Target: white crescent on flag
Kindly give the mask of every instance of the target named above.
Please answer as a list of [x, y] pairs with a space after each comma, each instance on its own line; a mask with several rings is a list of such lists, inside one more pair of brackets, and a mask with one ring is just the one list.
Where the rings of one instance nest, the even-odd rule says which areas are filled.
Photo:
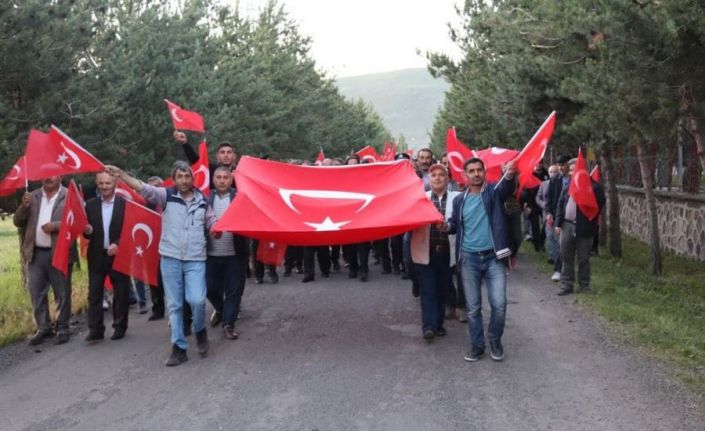
[[136, 232], [141, 231], [145, 232], [148, 238], [148, 242], [145, 248], [149, 248], [151, 245], [153, 241], [153, 233], [150, 227], [147, 225], [143, 223], [136, 223], [133, 227], [131, 232], [132, 238], [134, 241]]

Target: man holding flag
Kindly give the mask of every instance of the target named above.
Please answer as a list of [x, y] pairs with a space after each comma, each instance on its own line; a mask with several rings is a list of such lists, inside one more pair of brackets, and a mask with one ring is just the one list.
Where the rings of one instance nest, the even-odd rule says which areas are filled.
[[104, 172], [96, 174], [96, 185], [100, 196], [87, 200], [86, 205], [86, 211], [88, 222], [83, 232], [85, 237], [90, 240], [87, 252], [89, 274], [88, 297], [88, 323], [89, 333], [86, 338], [87, 342], [91, 343], [99, 341], [104, 338], [105, 327], [103, 323], [103, 310], [102, 306], [105, 277], [109, 277], [113, 287], [113, 299], [112, 306], [114, 331], [110, 340], [121, 340], [125, 335], [128, 326], [130, 280], [128, 276], [115, 270], [113, 264], [117, 251], [123, 223], [125, 210], [125, 200], [120, 196], [116, 195], [116, 179]]
[[591, 292], [590, 283], [590, 257], [593, 238], [598, 228], [598, 216], [605, 203], [604, 192], [600, 184], [591, 179], [585, 166], [585, 162], [580, 151], [578, 158], [569, 161], [570, 179], [570, 186], [563, 188], [556, 208], [555, 229], [560, 236], [560, 252], [562, 263], [561, 280], [564, 286], [557, 294], [561, 296], [572, 294], [574, 290], [575, 274], [574, 268], [576, 257], [578, 264], [578, 281], [581, 292], [587, 293]]
[[[61, 176], [52, 176], [42, 180], [42, 187], [30, 193], [26, 192], [23, 196], [21, 205], [14, 214], [13, 223], [20, 229], [21, 241], [21, 255], [26, 264], [25, 275], [37, 331], [29, 340], [29, 345], [37, 345], [54, 335], [55, 328], [57, 335], [54, 344], [61, 344], [69, 341], [69, 322], [71, 315], [71, 263], [77, 261], [77, 253], [75, 247], [71, 248], [68, 270], [66, 276], [52, 265], [52, 257], [54, 253], [67, 194], [67, 189], [61, 186]], [[54, 328], [52, 326], [47, 297], [49, 285], [52, 287], [56, 304], [57, 316]]]

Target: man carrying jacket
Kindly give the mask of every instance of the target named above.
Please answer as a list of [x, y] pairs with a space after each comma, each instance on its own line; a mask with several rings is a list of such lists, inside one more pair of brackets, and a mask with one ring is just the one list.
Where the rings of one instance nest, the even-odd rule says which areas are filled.
[[465, 162], [463, 168], [467, 181], [467, 191], [454, 199], [452, 216], [448, 223], [448, 232], [456, 235], [456, 256], [461, 272], [461, 278], [467, 302], [470, 349], [464, 358], [468, 362], [476, 362], [485, 353], [485, 338], [483, 330], [481, 295], [481, 286], [484, 279], [491, 313], [487, 334], [489, 340], [491, 357], [496, 361], [503, 361], [504, 355], [501, 339], [504, 331], [506, 312], [506, 260], [510, 255], [508, 228], [504, 208], [505, 200], [511, 196], [515, 188], [513, 161], [506, 164], [504, 178], [496, 184], [486, 183], [484, 162], [478, 158], [471, 158]]

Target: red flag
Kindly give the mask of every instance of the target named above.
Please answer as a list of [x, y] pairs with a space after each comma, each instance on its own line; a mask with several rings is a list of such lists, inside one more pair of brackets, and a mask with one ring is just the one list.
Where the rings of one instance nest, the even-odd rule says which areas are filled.
[[466, 178], [463, 171], [463, 165], [465, 161], [475, 156], [474, 152], [460, 141], [457, 137], [455, 128], [453, 126], [447, 130], [446, 141], [446, 158], [447, 156], [452, 179], [460, 184], [466, 184]]
[[553, 111], [516, 158], [516, 163], [515, 167], [519, 174], [519, 184], [524, 188], [533, 188], [539, 186], [542, 181], [533, 175], [534, 170], [537, 164], [543, 159], [545, 152], [554, 130], [556, 113], [557, 112]]
[[373, 163], [379, 161], [381, 156], [377, 153], [375, 149], [369, 146], [365, 146], [364, 148], [360, 150], [356, 153], [360, 158], [362, 163], [366, 160]]
[[591, 172], [590, 173], [590, 177], [596, 182], [601, 182], [601, 171], [599, 165], [595, 165]]
[[582, 155], [582, 152], [579, 148], [578, 158], [574, 166], [569, 190], [569, 194], [577, 204], [579, 210], [590, 220], [595, 219], [600, 211], [594, 191], [591, 178], [587, 171], [585, 161]]
[[150, 285], [154, 286], [158, 284], [158, 275], [159, 255], [158, 246], [161, 234], [161, 216], [157, 213], [132, 201], [126, 201], [124, 219], [117, 253], [113, 263], [113, 269], [122, 273], [129, 275]]
[[392, 142], [386, 142], [385, 141], [382, 155], [379, 158], [380, 161], [392, 161], [395, 159], [396, 151], [396, 144]]
[[147, 204], [146, 200], [133, 189], [129, 186], [122, 180], [118, 179], [117, 181], [115, 193], [120, 196], [127, 200], [131, 200], [141, 205], [146, 206]]
[[402, 161], [391, 163], [336, 166], [330, 167], [298, 166], [243, 156], [235, 173], [235, 180], [238, 185], [238, 194], [216, 224], [214, 230], [236, 232], [251, 238], [291, 245], [318, 245], [358, 243], [393, 236], [426, 224], [442, 220], [442, 216], [425, 196], [421, 182], [408, 162]]
[[520, 153], [515, 150], [496, 147], [491, 147], [486, 149], [477, 151], [475, 152], [476, 156], [483, 160], [485, 167], [485, 177], [487, 182], [498, 182], [502, 176], [502, 166], [506, 163], [514, 159]]
[[287, 245], [271, 241], [259, 241], [257, 251], [256, 260], [264, 264], [270, 265], [279, 266], [283, 263], [286, 251], [286, 246]]
[[25, 154], [27, 163], [27, 180], [40, 180], [51, 176], [92, 172], [99, 172], [104, 170], [104, 165], [97, 159], [53, 124], [47, 134], [37, 130], [31, 130], [29, 137]]
[[25, 156], [21, 156], [6, 175], [2, 181], [0, 181], [0, 196], [7, 196], [13, 194], [16, 190], [25, 186], [26, 184], [26, 160]]
[[68, 273], [70, 247], [77, 238], [84, 231], [85, 227], [88, 223], [83, 200], [76, 186], [75, 182], [71, 180], [67, 193], [59, 231], [55, 245], [54, 253], [52, 257], [52, 266], [63, 273], [66, 277]]
[[[199, 145], [199, 158], [191, 167], [193, 174], [193, 186], [199, 189], [205, 196], [209, 196], [210, 192], [210, 175], [207, 146], [205, 141], [202, 141]], [[170, 177], [162, 182], [162, 187], [170, 187], [174, 186], [173, 178]]]
[[319, 153], [314, 163], [314, 165], [319, 166], [321, 166], [325, 158], [322, 148], [321, 148]]
[[203, 133], [205, 130], [204, 119], [199, 113], [183, 109], [169, 100], [164, 99], [173, 123], [174, 129], [179, 130], [188, 130]]

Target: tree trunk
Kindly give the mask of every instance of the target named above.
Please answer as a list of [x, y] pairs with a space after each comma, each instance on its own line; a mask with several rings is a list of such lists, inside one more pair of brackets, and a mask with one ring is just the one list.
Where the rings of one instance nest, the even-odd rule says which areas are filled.
[[650, 223], [651, 269], [654, 275], [660, 275], [662, 271], [662, 259], [660, 243], [660, 238], [658, 226], [657, 204], [653, 188], [653, 172], [649, 170], [649, 165], [644, 153], [644, 143], [639, 140], [636, 144], [637, 155], [641, 172], [641, 177], [648, 210]]
[[612, 157], [612, 151], [609, 144], [605, 144], [605, 147], [601, 154], [603, 179], [607, 194], [607, 210], [606, 219], [608, 230], [609, 246], [610, 256], [617, 258], [622, 257], [621, 229], [620, 222], [620, 209], [616, 177]]
[[688, 129], [693, 138], [696, 148], [696, 153], [700, 162], [701, 170], [705, 170], [705, 143], [702, 135], [700, 129], [698, 119], [692, 112], [688, 114], [687, 121]]

